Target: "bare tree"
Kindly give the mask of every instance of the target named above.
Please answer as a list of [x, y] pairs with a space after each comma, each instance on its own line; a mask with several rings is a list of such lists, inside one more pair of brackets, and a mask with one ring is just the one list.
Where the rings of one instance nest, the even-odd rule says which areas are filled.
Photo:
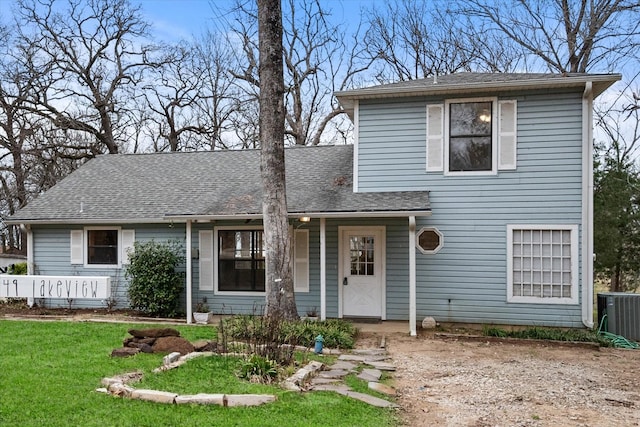
[[630, 58], [638, 59], [638, 49], [640, 45], [640, 3], [636, 0], [539, 0], [535, 1], [513, 0], [509, 2], [497, 2], [489, 0], [462, 0], [460, 4], [460, 10], [455, 11], [491, 25], [492, 30], [514, 42], [527, 54], [542, 61], [542, 65], [553, 71], [560, 72], [588, 72], [597, 69], [609, 71], [621, 66]]
[[208, 32], [201, 39], [167, 46], [160, 66], [152, 71], [144, 93], [150, 126], [148, 137], [153, 140], [156, 151], [203, 150], [234, 147], [238, 143], [231, 131], [231, 117], [236, 114], [244, 94], [235, 87], [229, 69], [233, 65], [229, 45], [220, 40], [218, 35]]
[[99, 150], [116, 154], [127, 139], [127, 101], [135, 97], [132, 93], [136, 85], [142, 81], [143, 74], [149, 65], [149, 56], [153, 49], [141, 42], [147, 34], [147, 23], [141, 20], [138, 8], [130, 6], [128, 0], [67, 0], [65, 10], [54, 0], [19, 0], [17, 4], [20, 22], [21, 49], [34, 52], [31, 72], [40, 77], [39, 87], [30, 94], [31, 111], [49, 119], [60, 129], [79, 131], [92, 135], [99, 144]]
[[266, 250], [265, 262], [266, 298], [266, 315], [274, 318], [295, 319], [299, 318], [296, 307], [291, 262], [291, 253], [285, 182], [284, 135], [284, 93], [282, 27], [282, 13], [280, 0], [258, 0], [259, 58], [259, 76], [261, 83], [259, 99], [260, 109], [261, 172], [263, 191], [263, 209], [264, 239]]
[[[61, 178], [77, 167], [79, 158], [86, 157], [87, 153], [82, 149], [88, 145], [74, 143], [68, 132], [63, 132], [53, 128], [50, 121], [29, 111], [29, 96], [35, 89], [34, 82], [39, 79], [29, 69], [30, 58], [14, 55], [24, 53], [15, 48], [9, 29], [0, 29], [0, 36], [6, 43], [0, 47], [0, 195], [0, 216], [11, 215], [26, 204], [31, 198], [54, 185]], [[22, 233], [16, 226], [0, 230], [3, 240], [9, 247], [27, 249], [22, 246]]]
[[[290, 143], [297, 145], [316, 145], [332, 137], [327, 132], [333, 119], [344, 112], [333, 95], [333, 91], [344, 89], [353, 84], [355, 78], [368, 69], [372, 60], [360, 52], [364, 50], [359, 41], [359, 24], [352, 36], [353, 43], [348, 44], [349, 39], [343, 26], [332, 24], [328, 19], [330, 12], [317, 1], [297, 2], [293, 0], [284, 1], [286, 8], [283, 18], [283, 27], [286, 123], [285, 132]], [[261, 85], [258, 74], [258, 49], [256, 41], [255, 12], [248, 3], [238, 2], [236, 6], [236, 19], [232, 26], [232, 36], [231, 43], [242, 43], [242, 56], [237, 58], [238, 68], [232, 72], [238, 80], [246, 82], [242, 86], [250, 96]]]

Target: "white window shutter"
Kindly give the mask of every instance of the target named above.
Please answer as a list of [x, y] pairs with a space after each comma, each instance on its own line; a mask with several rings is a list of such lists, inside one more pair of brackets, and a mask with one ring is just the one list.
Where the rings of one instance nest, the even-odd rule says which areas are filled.
[[426, 155], [426, 172], [443, 172], [444, 134], [444, 108], [442, 104], [427, 105], [427, 132]]
[[130, 264], [129, 252], [133, 253], [134, 248], [135, 236], [135, 230], [131, 229], [126, 230], [121, 230], [121, 264]]
[[83, 242], [84, 238], [84, 230], [70, 230], [70, 264], [84, 264], [84, 246]]
[[294, 241], [294, 292], [309, 292], [309, 230], [295, 230]]
[[498, 101], [498, 118], [499, 122], [498, 143], [498, 170], [515, 170], [517, 163], [517, 105], [515, 100]]
[[214, 253], [213, 249], [214, 239], [212, 230], [201, 230], [199, 233], [199, 290], [214, 290], [214, 274], [213, 270], [214, 264], [214, 258], [213, 260]]

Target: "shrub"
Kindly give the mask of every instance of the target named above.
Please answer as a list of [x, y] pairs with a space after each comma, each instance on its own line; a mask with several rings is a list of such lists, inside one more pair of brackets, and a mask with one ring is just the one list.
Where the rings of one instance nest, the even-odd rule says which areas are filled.
[[8, 269], [8, 274], [17, 275], [26, 275], [27, 273], [27, 264], [26, 262], [23, 262], [19, 263], [11, 264]]
[[247, 380], [251, 382], [270, 383], [277, 378], [278, 372], [278, 364], [274, 361], [262, 356], [254, 354], [241, 363], [237, 374], [239, 378]]
[[181, 248], [178, 244], [169, 242], [161, 243], [151, 241], [146, 243], [134, 242], [134, 251], [130, 255], [130, 264], [126, 267], [125, 276], [130, 279], [128, 293], [131, 307], [148, 315], [170, 317], [176, 314], [180, 293], [183, 286], [183, 281], [180, 275], [176, 272], [176, 268], [182, 261]]
[[255, 342], [268, 343], [274, 340], [280, 343], [299, 344], [308, 347], [313, 347], [317, 336], [322, 335], [324, 339], [324, 346], [332, 348], [353, 348], [358, 329], [351, 323], [340, 319], [331, 319], [324, 321], [312, 321], [308, 320], [296, 321], [285, 321], [279, 322], [275, 325], [268, 325], [262, 316], [250, 315], [236, 315], [225, 320], [224, 331], [230, 337], [250, 343]]

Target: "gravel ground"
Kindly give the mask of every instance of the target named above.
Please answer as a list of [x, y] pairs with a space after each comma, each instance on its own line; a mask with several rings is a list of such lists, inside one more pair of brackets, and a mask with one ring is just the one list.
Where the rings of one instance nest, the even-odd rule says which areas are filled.
[[640, 350], [600, 349], [582, 346], [566, 346], [543, 342], [475, 341], [462, 338], [439, 338], [432, 336], [411, 337], [397, 335], [386, 338], [386, 346], [397, 368], [394, 379], [404, 425], [416, 426], [640, 426]]

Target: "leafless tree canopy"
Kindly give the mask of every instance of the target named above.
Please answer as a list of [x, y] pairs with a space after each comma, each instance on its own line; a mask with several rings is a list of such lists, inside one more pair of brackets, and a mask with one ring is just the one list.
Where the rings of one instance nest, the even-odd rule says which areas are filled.
[[603, 71], [612, 72], [632, 58], [637, 62], [640, 39], [640, 3], [636, 0], [539, 0], [535, 1], [513, 0], [506, 2], [497, 2], [489, 0], [462, 0], [459, 12], [485, 23], [490, 24], [489, 28], [519, 46], [523, 53], [543, 63], [535, 62], [527, 67], [538, 70], [543, 67], [555, 72], [586, 72]]

